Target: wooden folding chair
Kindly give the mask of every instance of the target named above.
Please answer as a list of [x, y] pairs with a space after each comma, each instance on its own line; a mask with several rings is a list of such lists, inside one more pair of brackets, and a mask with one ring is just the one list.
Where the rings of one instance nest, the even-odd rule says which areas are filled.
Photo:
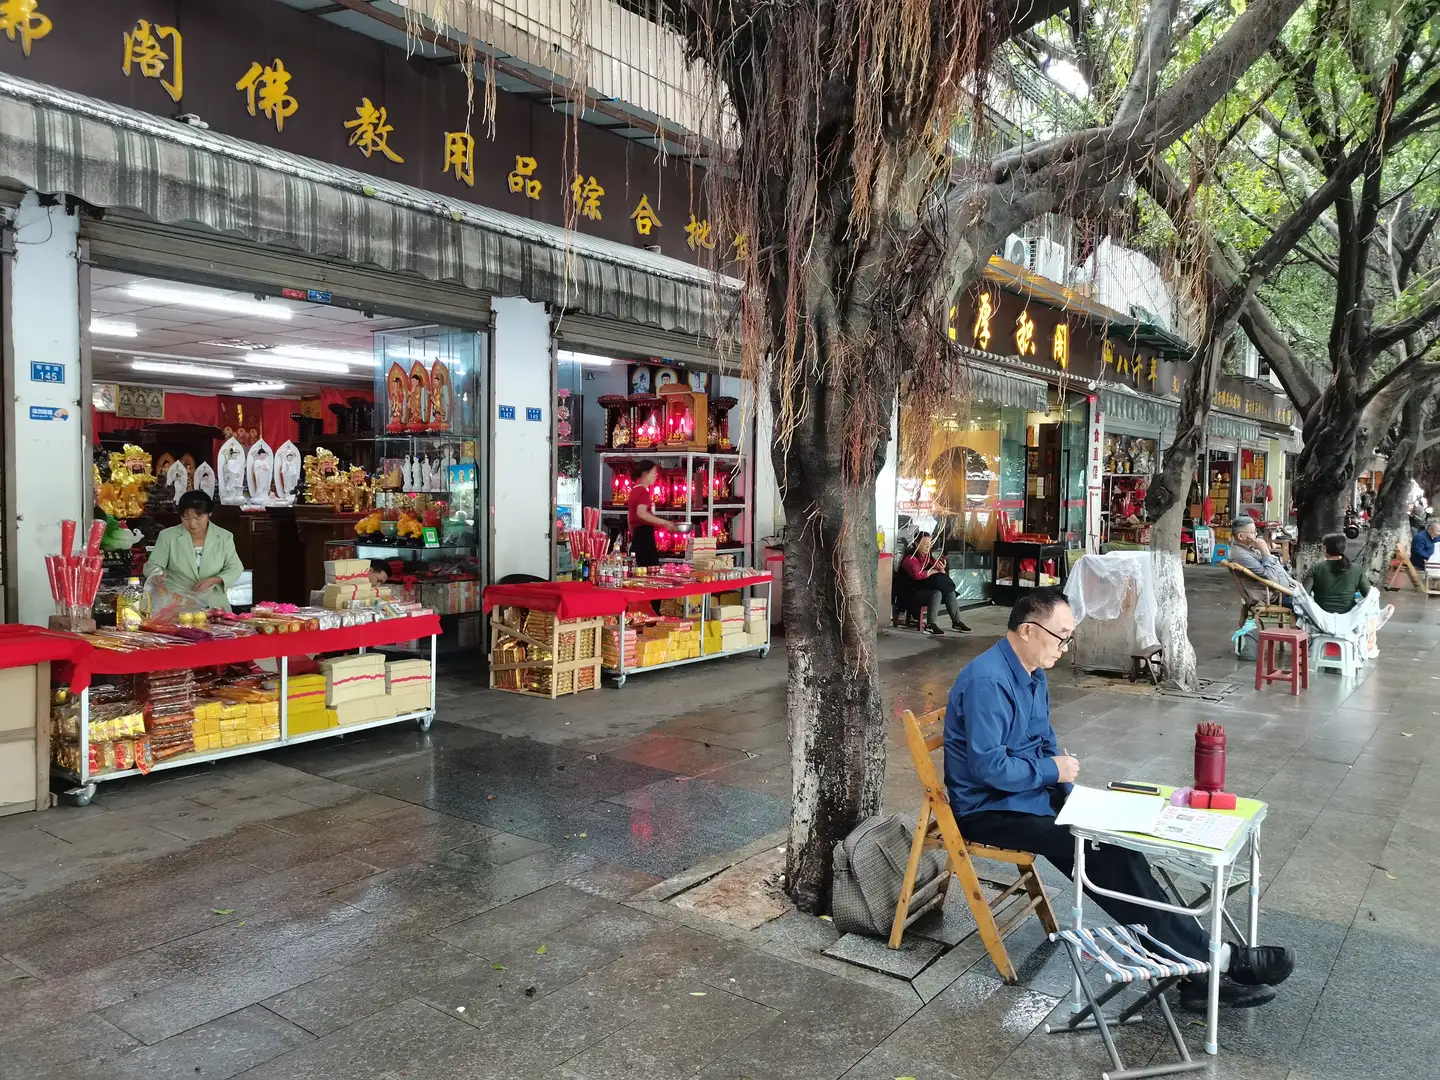
[[1385, 579], [1385, 589], [1390, 590], [1397, 590], [1401, 587], [1396, 583], [1396, 575], [1402, 573], [1406, 576], [1419, 593], [1426, 594], [1426, 584], [1417, 570], [1410, 561], [1409, 556], [1404, 547], [1403, 543], [1398, 543], [1387, 568]]
[[1294, 596], [1292, 589], [1261, 577], [1239, 563], [1227, 560], [1219, 564], [1231, 572], [1242, 602], [1241, 614], [1238, 624], [1243, 626], [1247, 619], [1254, 618], [1259, 629], [1267, 629], [1267, 619], [1273, 628], [1282, 628], [1294, 625], [1293, 610], [1280, 603], [1281, 596]]
[[[920, 727], [943, 722], [943, 708], [918, 718], [907, 709], [902, 716], [909, 751], [925, 792], [888, 945], [899, 949], [905, 928], [943, 901], [944, 890], [930, 903], [909, 911], [922, 852], [942, 846], [947, 854], [949, 870], [958, 877], [988, 953], [1005, 981], [1013, 984], [1019, 980], [1003, 941], [1033, 912], [1049, 935], [1058, 932], [1055, 916], [1035, 868], [1035, 856], [1031, 853], [965, 843], [948, 802], [943, 784], [929, 755], [943, 744], [943, 731], [927, 738]], [[972, 861], [974, 856], [1007, 863], [1019, 869], [1019, 877], [988, 901]], [[1028, 901], [999, 925], [994, 915], [1021, 890], [1028, 895]]]

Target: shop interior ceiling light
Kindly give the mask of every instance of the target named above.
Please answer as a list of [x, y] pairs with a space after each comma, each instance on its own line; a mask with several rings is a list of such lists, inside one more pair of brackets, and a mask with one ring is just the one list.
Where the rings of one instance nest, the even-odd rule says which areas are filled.
[[292, 319], [292, 311], [277, 301], [245, 299], [210, 292], [182, 289], [142, 282], [130, 284], [127, 293], [132, 298], [151, 302], [225, 313], [247, 315], [286, 321]]
[[[232, 359], [220, 360], [210, 357], [166, 352], [142, 350], [109, 346], [92, 346], [91, 353], [123, 356], [136, 359], [204, 365], [233, 363]], [[222, 370], [231, 370], [229, 367]]]
[[237, 382], [231, 388], [232, 392], [239, 393], [266, 393], [283, 391], [287, 385], [283, 382]]
[[289, 371], [344, 375], [350, 374], [350, 369], [346, 364], [334, 361], [306, 359], [271, 355], [267, 353], [249, 354], [246, 360], [247, 364], [262, 367], [272, 368]]
[[204, 346], [224, 348], [248, 352], [257, 351], [262, 351], [269, 347], [263, 343], [250, 341], [243, 338], [230, 338], [205, 341], [199, 343]]
[[91, 335], [135, 339], [138, 335], [138, 329], [135, 323], [124, 320], [93, 318], [90, 324], [90, 331]]
[[230, 380], [236, 376], [232, 368], [216, 366], [212, 367], [189, 364], [167, 363], [136, 359], [132, 361], [131, 366], [134, 370], [148, 373]]
[[557, 360], [592, 366], [613, 366], [615, 362], [612, 358], [591, 354], [574, 352], [569, 350], [558, 350], [557, 354]]
[[272, 348], [256, 350], [255, 355], [329, 361], [354, 365], [378, 366], [379, 360], [371, 353], [361, 351], [329, 348], [304, 345], [291, 345], [281, 344]]

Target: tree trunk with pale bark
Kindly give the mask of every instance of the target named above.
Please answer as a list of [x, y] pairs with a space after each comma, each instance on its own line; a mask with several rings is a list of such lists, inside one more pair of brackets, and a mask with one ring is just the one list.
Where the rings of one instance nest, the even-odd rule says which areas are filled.
[[1188, 603], [1185, 590], [1181, 532], [1187, 510], [1188, 496], [1218, 379], [1225, 342], [1236, 325], [1234, 316], [1213, 310], [1209, 314], [1213, 328], [1197, 350], [1187, 382], [1183, 388], [1177, 416], [1175, 438], [1165, 452], [1161, 466], [1147, 490], [1145, 507], [1153, 522], [1150, 545], [1155, 576], [1157, 612], [1157, 634], [1163, 647], [1167, 678], [1186, 691], [1199, 689], [1195, 652], [1188, 638]]

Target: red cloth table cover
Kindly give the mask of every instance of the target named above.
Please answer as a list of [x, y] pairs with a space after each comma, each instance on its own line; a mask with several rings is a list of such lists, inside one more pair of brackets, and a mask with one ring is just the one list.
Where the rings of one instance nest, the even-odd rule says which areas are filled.
[[89, 687], [93, 674], [133, 674], [154, 671], [215, 666], [285, 656], [347, 651], [359, 648], [396, 644], [441, 633], [438, 615], [424, 615], [382, 620], [350, 627], [281, 634], [257, 634], [245, 637], [123, 652], [98, 648], [82, 642], [87, 651], [57, 669], [55, 680], [68, 683], [74, 693]]
[[512, 606], [554, 613], [562, 621], [618, 615], [627, 610], [646, 610], [651, 600], [727, 592], [752, 585], [773, 583], [773, 576], [767, 573], [758, 573], [744, 578], [657, 586], [598, 587], [588, 582], [542, 582], [489, 586], [483, 591], [482, 606], [487, 613], [495, 606]]
[[75, 660], [91, 649], [89, 643], [79, 636], [25, 624], [0, 624], [0, 669], [30, 666], [45, 662], [55, 663]]
[[556, 581], [487, 586], [482, 593], [482, 608], [487, 613], [497, 606], [512, 606], [553, 613], [562, 621], [618, 615], [626, 611], [626, 598], [622, 590], [608, 588], [602, 589], [584, 581]]
[[732, 591], [753, 585], [773, 583], [773, 576], [768, 573], [758, 573], [746, 577], [699, 583], [688, 583], [662, 586], [626, 587], [622, 589], [603, 590], [623, 593], [628, 602], [628, 611], [648, 611], [650, 601]]

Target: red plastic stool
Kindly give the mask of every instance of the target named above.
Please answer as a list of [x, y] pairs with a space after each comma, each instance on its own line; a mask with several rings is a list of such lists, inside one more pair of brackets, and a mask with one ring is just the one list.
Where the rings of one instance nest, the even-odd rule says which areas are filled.
[[[1258, 690], [1271, 681], [1285, 681], [1290, 683], [1293, 696], [1298, 696], [1300, 689], [1308, 689], [1308, 635], [1306, 631], [1293, 628], [1267, 628], [1260, 631], [1257, 652], [1255, 687]], [[1276, 666], [1276, 647], [1282, 649], [1287, 645], [1291, 646], [1291, 668], [1280, 668]]]

